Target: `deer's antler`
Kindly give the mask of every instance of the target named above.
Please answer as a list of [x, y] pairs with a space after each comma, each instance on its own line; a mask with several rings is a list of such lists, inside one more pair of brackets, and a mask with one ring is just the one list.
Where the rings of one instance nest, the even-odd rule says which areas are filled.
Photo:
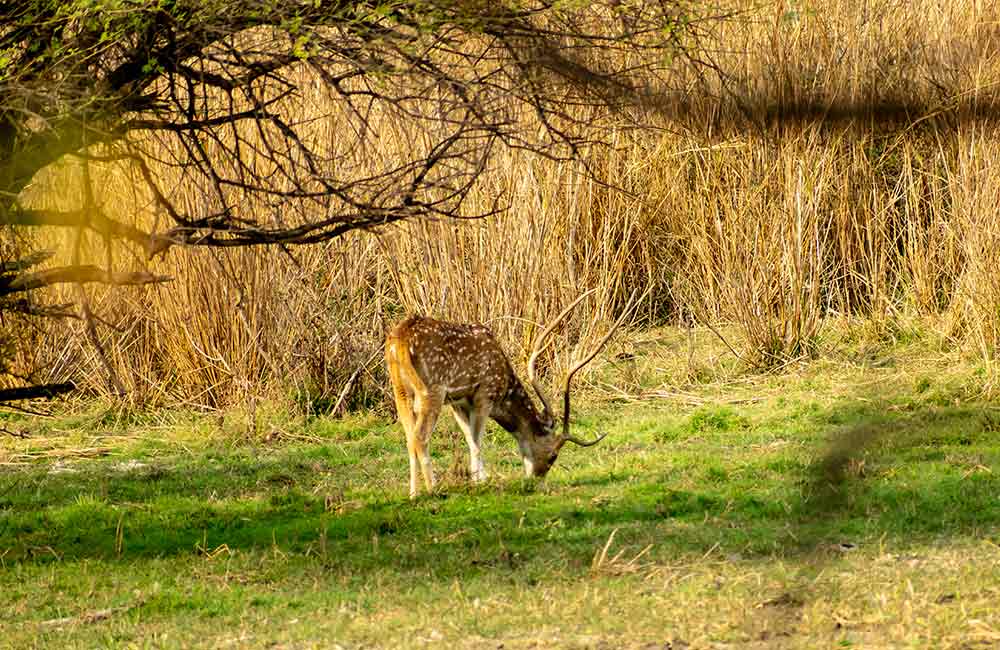
[[584, 447], [593, 446], [606, 437], [607, 433], [602, 434], [592, 441], [585, 441], [570, 435], [570, 405], [571, 381], [576, 373], [595, 358], [630, 314], [638, 290], [634, 290], [623, 309], [621, 314], [612, 327], [588, 356], [574, 365], [566, 377], [564, 391], [563, 432], [559, 447], [567, 441]]
[[554, 418], [550, 402], [546, 396], [542, 387], [536, 376], [535, 369], [536, 360], [542, 351], [547, 347], [546, 339], [563, 319], [585, 298], [597, 289], [592, 289], [582, 294], [559, 314], [536, 339], [528, 364], [527, 371], [529, 381], [542, 403], [545, 414], [552, 418]]

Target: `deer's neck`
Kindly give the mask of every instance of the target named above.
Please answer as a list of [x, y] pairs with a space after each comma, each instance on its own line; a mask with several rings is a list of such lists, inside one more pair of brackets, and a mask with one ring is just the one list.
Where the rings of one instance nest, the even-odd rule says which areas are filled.
[[529, 433], [541, 430], [541, 418], [527, 392], [518, 378], [512, 374], [511, 387], [504, 399], [494, 404], [491, 416], [499, 425], [509, 432]]

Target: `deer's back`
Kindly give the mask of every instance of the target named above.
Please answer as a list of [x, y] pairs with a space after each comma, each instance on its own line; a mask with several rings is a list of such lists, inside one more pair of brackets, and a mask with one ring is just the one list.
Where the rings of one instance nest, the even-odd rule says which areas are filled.
[[396, 363], [414, 373], [429, 389], [444, 387], [447, 400], [456, 400], [470, 397], [478, 391], [486, 397], [496, 400], [506, 394], [510, 387], [511, 368], [506, 356], [489, 329], [485, 325], [447, 322], [420, 316], [411, 316], [393, 327], [387, 338], [386, 353], [389, 364]]

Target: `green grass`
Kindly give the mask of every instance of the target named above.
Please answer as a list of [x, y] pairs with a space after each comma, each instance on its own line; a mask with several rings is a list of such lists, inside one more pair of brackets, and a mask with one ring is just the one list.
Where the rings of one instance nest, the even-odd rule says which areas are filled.
[[[594, 449], [567, 449], [544, 485], [522, 479], [512, 439], [493, 427], [485, 450], [492, 481], [472, 487], [452, 468], [466, 459], [454, 425], [443, 417], [432, 447], [443, 490], [413, 502], [406, 498], [408, 469], [400, 431], [394, 423], [372, 416], [339, 421], [265, 417], [255, 438], [240, 430], [239, 417], [211, 418], [182, 413], [119, 417], [97, 408], [46, 421], [6, 416], [5, 426], [29, 435], [0, 442], [0, 648], [179, 647], [327, 648], [440, 646], [465, 648], [996, 647], [1000, 632], [1000, 407], [976, 395], [976, 369], [958, 358], [909, 346], [891, 350], [895, 362], [877, 366], [822, 359], [775, 376], [730, 378], [658, 391], [649, 381], [632, 391], [645, 399], [584, 400], [575, 425], [586, 433], [609, 429], [609, 438]], [[641, 361], [663, 366], [659, 381], [685, 375], [667, 341]], [[611, 382], [620, 370], [607, 365], [598, 375]]]

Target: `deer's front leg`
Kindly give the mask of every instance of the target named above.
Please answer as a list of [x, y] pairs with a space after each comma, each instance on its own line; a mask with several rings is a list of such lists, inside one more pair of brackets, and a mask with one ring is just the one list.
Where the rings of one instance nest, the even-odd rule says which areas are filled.
[[476, 408], [468, 408], [453, 404], [452, 409], [456, 420], [465, 435], [470, 454], [470, 477], [475, 482], [486, 481], [487, 475], [481, 455], [481, 439], [486, 419], [479, 414]]

